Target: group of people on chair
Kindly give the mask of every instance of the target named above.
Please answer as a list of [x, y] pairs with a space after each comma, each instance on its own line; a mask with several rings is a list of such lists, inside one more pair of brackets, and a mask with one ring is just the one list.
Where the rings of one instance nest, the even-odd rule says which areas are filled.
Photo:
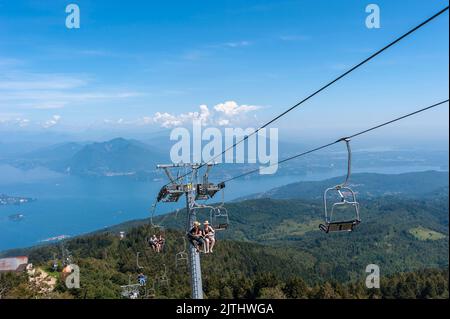
[[160, 253], [164, 247], [165, 241], [164, 237], [161, 235], [160, 234], [158, 238], [156, 235], [154, 235], [149, 239], [149, 243], [153, 250], [154, 251], [158, 253]]
[[198, 253], [201, 251], [201, 247], [203, 247], [203, 252], [207, 254], [209, 253], [213, 253], [213, 249], [216, 242], [215, 237], [215, 231], [208, 221], [203, 222], [203, 228], [200, 227], [201, 223], [196, 220], [187, 235], [190, 242], [196, 249]]

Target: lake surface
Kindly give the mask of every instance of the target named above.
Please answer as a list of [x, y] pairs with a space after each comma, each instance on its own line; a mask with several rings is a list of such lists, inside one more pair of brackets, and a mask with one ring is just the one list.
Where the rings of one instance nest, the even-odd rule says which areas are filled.
[[[45, 239], [56, 236], [63, 235], [75, 236], [131, 220], [149, 217], [150, 213], [150, 208], [154, 201], [157, 193], [164, 182], [142, 182], [121, 178], [98, 178], [94, 179], [63, 175], [41, 168], [28, 171], [22, 171], [6, 165], [0, 165], [0, 192], [12, 196], [35, 197], [37, 201], [19, 206], [0, 206], [0, 250], [34, 245]], [[273, 176], [248, 180], [236, 180], [229, 183], [226, 188], [226, 200], [231, 200], [247, 195], [268, 190], [275, 187], [298, 181], [319, 180], [342, 175], [342, 171], [332, 171], [321, 174], [307, 174], [303, 176]], [[355, 172], [397, 173], [414, 171], [439, 170], [439, 167], [427, 167], [423, 166], [411, 167], [406, 166], [369, 169], [359, 168]], [[162, 204], [158, 206], [157, 215], [184, 206], [184, 201], [180, 200], [178, 204]], [[8, 216], [21, 213], [25, 217], [19, 221], [11, 220]]]

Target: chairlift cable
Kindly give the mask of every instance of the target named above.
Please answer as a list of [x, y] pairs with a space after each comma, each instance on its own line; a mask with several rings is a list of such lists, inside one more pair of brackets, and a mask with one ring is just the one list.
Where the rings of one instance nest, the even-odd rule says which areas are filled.
[[[374, 53], [368, 57], [326, 84], [312, 93], [296, 104], [292, 106], [263, 125], [250, 134], [243, 137], [244, 138], [223, 151], [208, 161], [199, 165], [198, 170], [216, 159], [246, 140], [264, 128], [273, 123], [293, 110], [300, 106], [332, 85], [367, 63], [388, 49], [426, 25], [444, 13], [450, 8], [447, 6], [408, 31]], [[176, 178], [175, 181], [183, 178], [191, 174], [193, 172], [191, 171]], [[169, 185], [171, 183], [167, 183], [164, 187]], [[331, 143], [329, 146], [335, 143]]]
[[[367, 133], [385, 126], [401, 120], [434, 108], [441, 105], [449, 102], [449, 98], [445, 100], [429, 106], [407, 114], [389, 121], [383, 123], [367, 129], [346, 137], [339, 139], [335, 141], [295, 155], [282, 160], [268, 166], [267, 168], [284, 163], [289, 161], [309, 154], [327, 148], [331, 146], [347, 139], [351, 139]], [[258, 168], [228, 179], [222, 182], [224, 183], [258, 172], [260, 168]]]

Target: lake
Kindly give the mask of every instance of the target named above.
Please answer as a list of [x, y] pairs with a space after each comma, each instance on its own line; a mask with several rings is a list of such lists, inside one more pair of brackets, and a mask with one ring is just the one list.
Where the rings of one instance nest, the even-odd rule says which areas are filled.
[[[75, 236], [131, 220], [149, 217], [150, 213], [150, 208], [154, 201], [157, 193], [164, 182], [136, 181], [124, 178], [85, 178], [63, 175], [41, 168], [24, 171], [5, 165], [0, 165], [0, 192], [12, 196], [36, 197], [37, 201], [19, 206], [0, 206], [0, 251], [8, 249], [34, 245], [45, 239], [56, 236], [63, 235]], [[226, 188], [226, 200], [231, 200], [247, 195], [268, 190], [282, 185], [303, 180], [319, 180], [342, 175], [342, 171], [336, 170], [321, 174], [307, 174], [303, 176], [270, 176], [247, 180], [236, 180], [229, 183]], [[415, 166], [393, 167], [371, 169], [359, 168], [354, 172], [399, 173], [404, 172], [430, 170], [438, 170], [438, 167]], [[158, 206], [157, 214], [172, 211], [184, 205], [184, 201], [180, 200], [178, 204], [162, 204]], [[7, 217], [15, 214], [23, 214], [24, 218], [18, 221]]]

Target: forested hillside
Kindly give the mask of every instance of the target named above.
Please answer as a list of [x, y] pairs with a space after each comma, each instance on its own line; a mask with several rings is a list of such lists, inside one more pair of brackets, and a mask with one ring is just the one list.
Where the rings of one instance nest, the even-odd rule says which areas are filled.
[[[351, 298], [386, 297], [415, 298], [448, 296], [448, 291], [442, 283], [448, 282], [448, 194], [428, 200], [406, 200], [392, 196], [364, 201], [361, 208], [363, 221], [353, 233], [325, 234], [318, 230], [318, 225], [322, 220], [322, 208], [319, 203], [296, 200], [281, 200], [261, 199], [226, 204], [230, 218], [230, 228], [217, 234], [218, 243], [213, 255], [202, 255], [202, 263], [205, 294], [211, 298], [257, 298], [261, 297], [298, 298]], [[155, 285], [157, 298], [189, 298], [189, 277], [185, 266], [176, 267], [175, 255], [184, 249], [183, 228], [185, 220], [184, 211], [155, 218], [155, 224], [162, 224], [163, 228], [152, 227], [147, 220], [133, 221], [91, 235], [79, 237], [62, 242], [81, 269], [81, 281], [82, 289], [66, 291], [61, 282], [53, 293], [60, 297], [91, 298], [120, 298], [121, 285], [136, 283], [139, 272], [145, 273], [149, 277], [148, 292]], [[8, 255], [29, 255], [32, 263], [50, 273], [50, 267], [54, 256], [60, 256], [61, 247], [54, 245], [7, 252]], [[375, 293], [364, 289], [365, 269], [368, 264], [378, 264], [386, 285], [395, 283], [395, 287], [387, 286]], [[162, 229], [167, 240], [164, 252], [157, 254], [150, 249], [146, 241], [150, 235], [160, 233]], [[171, 284], [167, 287], [158, 285], [158, 279], [166, 270]], [[10, 294], [34, 294], [27, 290], [28, 285], [23, 282], [22, 289], [14, 288]], [[198, 212], [199, 220], [210, 219], [209, 208]], [[125, 239], [119, 240], [119, 230], [127, 233]], [[144, 269], [138, 269], [136, 252], [140, 252], [139, 265]], [[4, 281], [21, 279], [2, 276]]]
[[[354, 280], [358, 277], [360, 269], [371, 263], [376, 263], [387, 273], [430, 267], [444, 267], [448, 265], [448, 196], [426, 200], [404, 200], [394, 197], [385, 197], [363, 202], [361, 209], [362, 222], [353, 233], [330, 234], [325, 235], [317, 227], [323, 220], [323, 207], [315, 202], [306, 203], [299, 200], [281, 200], [261, 199], [227, 204], [231, 227], [220, 235], [224, 238], [268, 245], [282, 249], [289, 247], [308, 255], [311, 266], [310, 273], [314, 273], [324, 279]], [[164, 224], [171, 228], [182, 227], [184, 219], [173, 216], [164, 218]], [[426, 232], [435, 232], [441, 235], [425, 241], [413, 231], [418, 228]], [[209, 209], [199, 213], [199, 219], [209, 219]]]
[[[398, 174], [386, 174], [364, 173], [353, 174], [350, 179], [350, 183], [357, 193], [360, 198], [376, 198], [382, 196], [389, 196], [394, 195], [408, 198], [429, 197], [434, 195], [435, 193], [447, 191], [448, 197], [449, 176], [449, 172], [428, 171], [423, 172], [418, 172]], [[277, 199], [296, 199], [319, 200], [322, 198], [324, 190], [327, 188], [343, 182], [344, 177], [339, 177], [321, 181], [309, 181], [294, 183], [275, 188], [265, 192], [248, 196], [242, 199], [268, 198]]]
[[[241, 242], [221, 241], [213, 255], [202, 255], [202, 263], [205, 294], [207, 298], [448, 298], [448, 273], [447, 269], [437, 270], [422, 270], [392, 275], [382, 275], [381, 288], [372, 290], [365, 288], [363, 276], [365, 276], [364, 268], [360, 268], [361, 279], [350, 282], [343, 282], [336, 280], [323, 281], [318, 273], [311, 272], [312, 260], [306, 253], [290, 248], [282, 249]], [[81, 289], [67, 290], [60, 279], [54, 291], [42, 293], [39, 288], [28, 282], [26, 274], [4, 274], [0, 276], [0, 293], [3, 298], [121, 298], [121, 285], [137, 283], [137, 275], [141, 272], [149, 277], [147, 286], [140, 289], [141, 297], [151, 298], [188, 298], [190, 294], [188, 274], [185, 265], [175, 266], [175, 253], [183, 249], [183, 243], [180, 232], [172, 231], [166, 232], [167, 242], [165, 251], [159, 254], [149, 250], [143, 238], [149, 233], [156, 231], [149, 226], [140, 226], [130, 231], [125, 239], [120, 240], [116, 234], [108, 233], [97, 234], [68, 241], [63, 245], [71, 251], [75, 263], [81, 268]], [[30, 251], [30, 257], [35, 266], [59, 278], [60, 274], [51, 270], [53, 255], [59, 253], [61, 247], [55, 246], [35, 248]], [[168, 285], [163, 285], [161, 278], [167, 268]], [[139, 260], [139, 270], [136, 256], [137, 251], [141, 253]]]

